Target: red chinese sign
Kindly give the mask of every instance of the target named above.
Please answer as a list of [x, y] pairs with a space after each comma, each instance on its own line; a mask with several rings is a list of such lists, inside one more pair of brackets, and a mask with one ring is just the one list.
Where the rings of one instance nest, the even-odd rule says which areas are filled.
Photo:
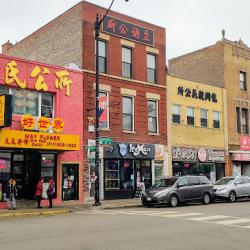
[[56, 119], [53, 119], [52, 123], [52, 127], [55, 132], [60, 133], [64, 128], [64, 124], [63, 120], [59, 118], [54, 118]]
[[24, 115], [21, 120], [21, 124], [24, 129], [29, 130], [33, 130], [35, 126], [35, 120], [33, 116], [31, 115]]
[[40, 117], [37, 122], [37, 127], [38, 127], [40, 131], [48, 131], [48, 130], [50, 126], [50, 120], [46, 117]]
[[154, 31], [150, 29], [136, 25], [132, 23], [121, 20], [110, 16], [106, 16], [104, 19], [103, 24], [103, 31], [122, 37], [132, 40], [152, 46], [154, 46]]
[[250, 154], [246, 153], [234, 153], [232, 159], [232, 160], [237, 161], [250, 161]]
[[240, 150], [250, 150], [250, 137], [248, 136], [240, 136]]

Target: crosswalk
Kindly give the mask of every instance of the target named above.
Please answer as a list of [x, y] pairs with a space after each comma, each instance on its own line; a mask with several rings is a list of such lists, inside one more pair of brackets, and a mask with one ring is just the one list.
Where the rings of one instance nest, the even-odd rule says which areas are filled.
[[121, 210], [111, 210], [113, 209], [108, 210], [104, 209], [106, 210], [96, 210], [92, 212], [96, 214], [115, 215], [120, 215], [143, 216], [154, 216], [164, 218], [180, 219], [192, 221], [197, 222], [211, 223], [219, 225], [228, 226], [238, 227], [243, 228], [250, 229], [250, 218], [243, 218], [232, 216], [227, 215], [207, 214], [196, 212], [188, 212], [184, 213], [179, 211], [173, 211], [175, 210], [167, 211], [163, 210], [159, 211], [155, 210], [125, 210], [127, 209]]

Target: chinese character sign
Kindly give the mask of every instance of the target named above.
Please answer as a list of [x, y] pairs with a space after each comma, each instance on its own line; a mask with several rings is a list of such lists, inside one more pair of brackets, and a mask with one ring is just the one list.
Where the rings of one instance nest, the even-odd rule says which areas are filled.
[[33, 116], [31, 115], [27, 115], [29, 114], [25, 115], [24, 115], [21, 120], [21, 124], [24, 129], [27, 130], [33, 130], [35, 126], [35, 120]]
[[154, 46], [154, 31], [150, 29], [136, 25], [132, 23], [121, 20], [110, 16], [106, 16], [104, 19], [103, 24], [103, 31], [122, 37], [127, 38], [127, 39], [142, 43], [152, 46]]
[[37, 127], [38, 127], [40, 131], [47, 131], [49, 129], [50, 125], [50, 121], [47, 117], [43, 117], [43, 116], [39, 118], [37, 122]]
[[56, 133], [60, 133], [64, 128], [64, 124], [63, 120], [59, 118], [54, 118], [56, 119], [53, 119], [52, 123], [52, 127], [53, 129]]

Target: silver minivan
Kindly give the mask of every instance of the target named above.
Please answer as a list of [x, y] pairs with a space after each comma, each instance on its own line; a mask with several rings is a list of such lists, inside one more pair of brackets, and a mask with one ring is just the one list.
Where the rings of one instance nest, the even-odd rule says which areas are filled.
[[220, 179], [215, 183], [214, 187], [215, 197], [227, 199], [230, 202], [234, 202], [239, 198], [246, 197], [250, 197], [250, 178], [247, 176], [239, 176], [235, 177], [224, 177]]

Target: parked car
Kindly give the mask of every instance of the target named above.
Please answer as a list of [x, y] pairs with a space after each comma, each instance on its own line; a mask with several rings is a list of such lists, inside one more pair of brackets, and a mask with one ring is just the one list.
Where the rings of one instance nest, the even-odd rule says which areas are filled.
[[246, 176], [240, 176], [236, 177], [224, 177], [220, 179], [215, 183], [214, 187], [215, 197], [218, 198], [222, 198], [226, 199], [230, 202], [234, 202], [239, 198], [246, 197], [250, 197], [250, 178]]
[[208, 204], [214, 199], [214, 194], [213, 187], [207, 177], [203, 176], [181, 176], [177, 177], [171, 177], [163, 179], [158, 182], [142, 193], [142, 204], [148, 207], [161, 204], [168, 205], [175, 207], [182, 203], [193, 201], [202, 201], [203, 204]]

